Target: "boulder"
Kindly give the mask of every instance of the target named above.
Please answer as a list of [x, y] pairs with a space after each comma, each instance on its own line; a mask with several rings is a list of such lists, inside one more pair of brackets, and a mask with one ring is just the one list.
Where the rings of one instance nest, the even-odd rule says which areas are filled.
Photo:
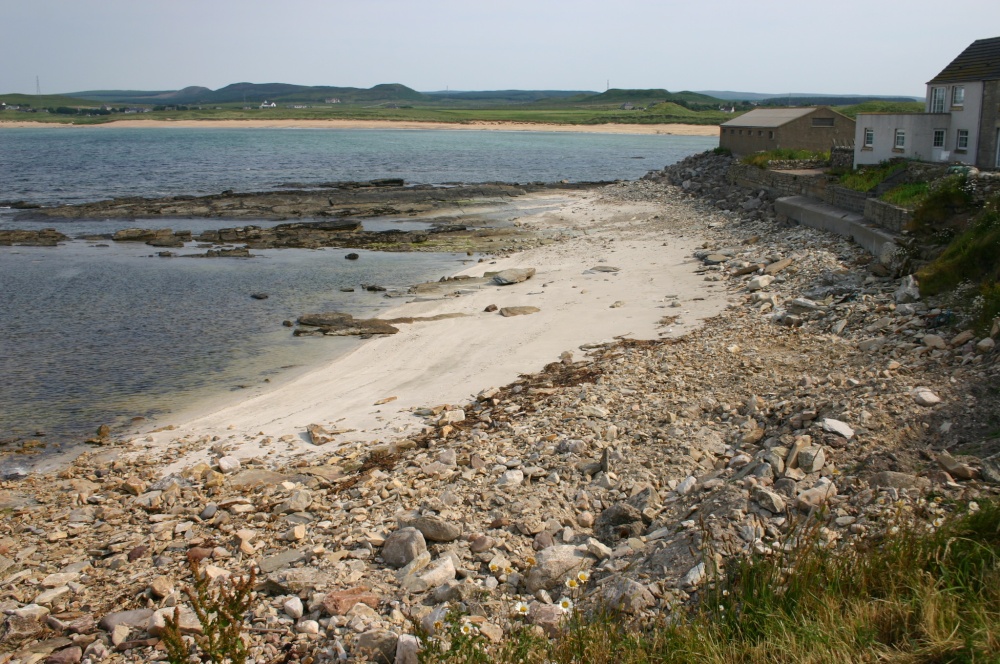
[[419, 555], [427, 550], [425, 538], [421, 531], [413, 527], [407, 527], [398, 530], [390, 534], [383, 545], [381, 554], [383, 559], [388, 565], [399, 568], [408, 564]]
[[591, 566], [593, 559], [573, 546], [567, 545], [555, 545], [542, 550], [537, 554], [536, 563], [528, 573], [525, 582], [528, 592], [534, 593], [542, 589], [548, 590], [557, 587], [562, 583], [564, 575], [570, 572], [574, 572]]
[[513, 306], [511, 307], [504, 307], [499, 310], [499, 313], [504, 317], [510, 317], [524, 315], [529, 315], [540, 311], [539, 307], [529, 306]]
[[495, 284], [502, 285], [510, 285], [522, 282], [531, 278], [537, 271], [533, 268], [513, 268], [501, 271], [494, 275], [492, 279]]
[[412, 519], [406, 519], [400, 523], [405, 527], [411, 527], [417, 529], [423, 536], [427, 540], [435, 542], [450, 542], [456, 540], [461, 536], [463, 529], [461, 524], [451, 522], [436, 516], [422, 516]]

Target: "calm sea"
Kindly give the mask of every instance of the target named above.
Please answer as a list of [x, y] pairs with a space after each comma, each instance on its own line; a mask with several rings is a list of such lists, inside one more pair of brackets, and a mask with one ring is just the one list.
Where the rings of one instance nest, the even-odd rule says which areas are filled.
[[[137, 416], [153, 416], [188, 407], [228, 391], [252, 390], [345, 352], [359, 341], [338, 339], [294, 338], [281, 322], [308, 311], [339, 310], [366, 317], [399, 302], [358, 288], [364, 282], [400, 288], [455, 272], [467, 264], [465, 255], [361, 253], [361, 261], [345, 261], [341, 250], [268, 250], [253, 259], [152, 258], [149, 246], [75, 241], [56, 248], [0, 247], [0, 440], [42, 437], [50, 449], [77, 442], [101, 424], [122, 424]], [[24, 201], [43, 205], [84, 202], [114, 197], [217, 193], [225, 189], [260, 191], [337, 181], [397, 177], [413, 183], [630, 180], [717, 144], [715, 138], [515, 132], [268, 129], [86, 128], [0, 129], [0, 201]], [[233, 224], [217, 220], [44, 222], [74, 236], [136, 225], [200, 229]], [[0, 209], [0, 228], [35, 228], [39, 223], [16, 222], [13, 211]], [[407, 225], [390, 219], [372, 222], [373, 229]], [[254, 292], [267, 292], [267, 300], [250, 299]]]

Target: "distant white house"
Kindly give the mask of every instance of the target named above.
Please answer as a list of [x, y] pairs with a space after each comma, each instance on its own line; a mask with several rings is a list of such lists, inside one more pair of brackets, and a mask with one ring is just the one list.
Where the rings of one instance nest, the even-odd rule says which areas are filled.
[[327, 98], [326, 100], [325, 98], [325, 103], [330, 104], [337, 104], [341, 103], [341, 99], [339, 98]]
[[1000, 168], [1000, 37], [975, 41], [926, 85], [925, 112], [902, 114], [857, 114], [855, 139], [855, 165], [875, 164], [893, 158], [904, 158], [935, 162], [955, 162], [972, 165], [982, 169]]
[[268, 108], [276, 108], [277, 104], [274, 102], [268, 102], [266, 99], [260, 106], [261, 109]]

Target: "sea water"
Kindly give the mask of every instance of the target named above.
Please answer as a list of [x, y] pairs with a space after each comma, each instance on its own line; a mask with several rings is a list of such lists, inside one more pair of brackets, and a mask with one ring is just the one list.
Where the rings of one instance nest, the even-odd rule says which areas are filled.
[[[256, 259], [158, 258], [152, 248], [139, 244], [76, 240], [54, 248], [0, 246], [0, 441], [39, 438], [52, 448], [83, 439], [101, 424], [124, 424], [135, 416], [156, 417], [229, 392], [239, 394], [288, 377], [350, 350], [359, 340], [294, 337], [282, 323], [306, 312], [337, 310], [368, 317], [400, 302], [361, 289], [364, 282], [399, 288], [454, 273], [470, 262], [464, 254], [358, 252], [361, 260], [344, 261], [344, 250], [255, 250]], [[630, 180], [715, 145], [712, 138], [521, 132], [268, 129], [70, 128], [0, 129], [0, 201], [21, 201], [42, 205], [86, 202], [114, 197], [220, 193], [224, 189], [263, 191], [340, 181], [395, 177], [414, 183]], [[13, 209], [0, 210], [0, 228], [55, 227], [72, 237], [136, 226], [200, 230], [235, 225], [232, 221], [212, 219], [19, 222]], [[411, 226], [396, 220], [373, 220], [369, 230]], [[261, 291], [268, 299], [250, 298]]]

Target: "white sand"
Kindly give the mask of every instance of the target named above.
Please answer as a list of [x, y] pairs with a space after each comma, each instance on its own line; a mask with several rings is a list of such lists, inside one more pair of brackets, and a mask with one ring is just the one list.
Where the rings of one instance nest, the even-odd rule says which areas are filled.
[[[726, 303], [725, 295], [693, 272], [697, 262], [690, 255], [700, 244], [696, 231], [671, 228], [667, 222], [651, 220], [664, 208], [648, 204], [600, 203], [597, 191], [533, 195], [537, 198], [556, 197], [572, 201], [558, 211], [520, 219], [523, 225], [578, 233], [577, 237], [517, 254], [492, 264], [485, 261], [461, 273], [480, 277], [484, 272], [513, 267], [535, 267], [538, 273], [528, 281], [510, 286], [487, 286], [470, 294], [402, 305], [380, 317], [421, 316], [453, 312], [467, 312], [467, 317], [399, 326], [399, 334], [367, 341], [350, 354], [264, 393], [189, 417], [177, 416], [177, 429], [150, 434], [152, 439], [137, 446], [154, 452], [184, 437], [217, 436], [234, 445], [236, 456], [292, 455], [323, 450], [308, 443], [305, 428], [314, 423], [333, 429], [355, 430], [338, 437], [338, 442], [391, 439], [421, 429], [425, 421], [409, 412], [418, 407], [464, 403], [486, 387], [507, 385], [523, 373], [536, 372], [568, 349], [583, 358], [578, 346], [622, 336], [647, 340], [688, 332], [702, 319], [717, 314]], [[541, 308], [539, 313], [508, 318], [483, 311], [488, 304], [503, 306], [530, 305]], [[258, 445], [263, 436], [278, 437], [294, 433], [295, 442], [281, 442], [264, 449]], [[621, 269], [617, 274], [585, 272], [601, 262]], [[172, 465], [173, 469], [207, 457], [207, 451], [199, 451]], [[680, 314], [683, 324], [666, 327], [659, 324], [661, 317]], [[670, 295], [677, 295], [682, 307], [669, 309]], [[375, 401], [396, 396], [393, 402], [375, 407]], [[611, 308], [617, 300], [625, 305]]]
[[252, 120], [120, 120], [96, 125], [77, 125], [49, 122], [13, 121], [0, 121], [0, 128], [44, 128], [89, 129], [132, 127], [217, 128], [270, 128], [357, 129], [444, 130], [538, 131], [551, 132], [668, 135], [717, 136], [719, 131], [717, 125], [661, 124], [615, 124], [581, 125], [488, 121], [474, 121], [466, 123], [422, 122], [411, 121], [318, 119], [314, 120], [291, 120], [256, 119]]

